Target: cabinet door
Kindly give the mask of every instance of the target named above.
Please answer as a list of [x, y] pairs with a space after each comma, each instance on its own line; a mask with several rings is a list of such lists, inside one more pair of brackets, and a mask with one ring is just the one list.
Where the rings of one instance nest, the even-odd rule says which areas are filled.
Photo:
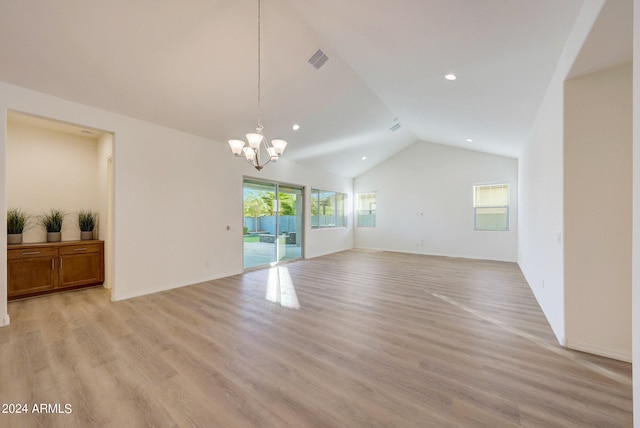
[[45, 291], [53, 289], [57, 286], [58, 273], [55, 269], [55, 258], [51, 256], [35, 257], [11, 259], [8, 262], [8, 297], [11, 298]]
[[102, 253], [102, 247], [97, 244], [88, 244], [84, 245], [67, 246], [60, 249], [59, 263], [60, 277], [58, 288], [102, 283], [104, 279], [104, 269]]

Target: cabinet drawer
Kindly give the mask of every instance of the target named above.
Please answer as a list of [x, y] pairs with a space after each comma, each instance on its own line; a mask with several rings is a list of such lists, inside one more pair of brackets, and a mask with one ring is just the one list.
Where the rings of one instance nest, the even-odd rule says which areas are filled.
[[63, 246], [59, 247], [59, 254], [62, 255], [78, 254], [87, 253], [91, 253], [100, 252], [101, 245], [97, 243], [93, 244], [83, 244]]
[[58, 252], [57, 248], [45, 247], [26, 247], [28, 248], [12, 249], [7, 249], [7, 256], [8, 260], [24, 259], [28, 258], [41, 257], [52, 257], [57, 256]]

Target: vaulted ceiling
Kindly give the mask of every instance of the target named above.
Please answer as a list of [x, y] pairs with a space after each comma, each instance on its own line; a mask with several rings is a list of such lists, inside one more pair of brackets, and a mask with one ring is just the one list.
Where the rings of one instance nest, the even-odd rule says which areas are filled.
[[[266, 137], [289, 140], [285, 158], [346, 176], [355, 176], [418, 140], [464, 147], [517, 158], [565, 42], [584, 0], [346, 0], [262, 0], [262, 115]], [[0, 80], [205, 137], [220, 145], [255, 129], [257, 118], [257, 0], [115, 0], [103, 1], [71, 0], [31, 1], [0, 0]], [[320, 69], [313, 68], [307, 61], [319, 48], [330, 58]], [[448, 73], [457, 74], [455, 82], [443, 78]], [[291, 130], [294, 123], [301, 125], [298, 131]]]

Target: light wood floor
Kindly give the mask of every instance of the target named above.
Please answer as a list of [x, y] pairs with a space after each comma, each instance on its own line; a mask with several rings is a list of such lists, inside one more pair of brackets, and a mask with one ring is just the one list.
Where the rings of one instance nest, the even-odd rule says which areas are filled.
[[71, 404], [71, 414], [0, 414], [0, 426], [119, 427], [165, 426], [238, 427], [377, 427], [523, 426], [534, 427], [629, 427], [632, 423], [630, 365], [559, 348], [516, 264], [353, 250], [119, 302], [110, 302], [108, 290], [97, 288], [9, 303], [11, 325], [0, 329], [0, 402], [35, 404]]

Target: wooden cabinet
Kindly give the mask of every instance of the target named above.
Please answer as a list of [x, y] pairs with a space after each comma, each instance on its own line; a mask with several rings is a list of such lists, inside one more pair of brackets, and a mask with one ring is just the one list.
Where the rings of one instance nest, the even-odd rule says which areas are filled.
[[59, 291], [102, 284], [104, 280], [104, 241], [91, 241], [76, 241], [53, 243], [29, 244], [13, 245], [8, 247], [7, 253], [8, 259], [8, 300]]
[[49, 290], [56, 289], [58, 282], [58, 274], [55, 268], [55, 261], [58, 253], [57, 248], [51, 247], [35, 247], [24, 245], [19, 245], [20, 248], [11, 247], [7, 252], [8, 258], [7, 266], [8, 272], [8, 297], [9, 299], [25, 295], [37, 294]]
[[83, 285], [90, 285], [102, 283], [104, 279], [103, 243], [90, 242], [73, 245], [67, 245], [59, 247], [59, 281], [58, 288], [62, 288], [73, 287]]

